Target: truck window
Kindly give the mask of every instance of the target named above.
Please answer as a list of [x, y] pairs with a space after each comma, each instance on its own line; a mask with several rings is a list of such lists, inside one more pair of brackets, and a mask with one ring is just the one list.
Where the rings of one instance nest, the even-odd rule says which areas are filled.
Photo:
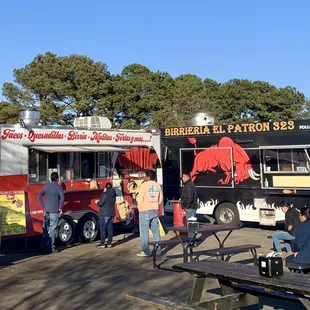
[[265, 188], [310, 188], [310, 166], [308, 152], [306, 148], [300, 148], [284, 149], [278, 148], [280, 149], [271, 149], [263, 150], [264, 170], [264, 176], [263, 180]]
[[292, 150], [278, 150], [279, 166], [279, 171], [293, 171], [292, 166], [293, 165], [292, 160]]
[[74, 179], [80, 179], [81, 177], [81, 154], [79, 153], [73, 153], [72, 160], [73, 178]]
[[105, 152], [106, 153], [98, 153], [97, 156], [97, 173], [96, 177], [99, 178], [107, 178], [109, 174], [110, 164], [110, 158], [109, 153]]
[[265, 172], [305, 172], [309, 171], [309, 161], [307, 157], [306, 150], [299, 148], [297, 149], [281, 149], [263, 150], [263, 154], [265, 166]]
[[29, 149], [29, 175], [28, 177], [29, 183], [44, 182], [48, 182], [52, 172], [58, 172], [61, 181], [69, 181], [72, 175], [74, 180], [98, 178], [106, 178], [109, 176], [110, 164], [110, 152], [98, 153], [93, 152], [77, 153], [79, 152], [50, 153]]
[[266, 171], [278, 171], [278, 155], [277, 150], [268, 150], [264, 151], [264, 156], [266, 167]]
[[58, 153], [48, 153], [48, 174], [47, 172], [48, 177], [48, 179], [52, 172], [58, 172]]
[[60, 177], [61, 181], [65, 181], [70, 180], [70, 153], [60, 153], [60, 158], [59, 162], [60, 170]]
[[81, 153], [81, 173], [82, 179], [93, 178], [95, 175], [95, 163], [94, 165], [95, 159], [95, 154], [93, 153]]
[[37, 157], [38, 153], [36, 151], [32, 150], [30, 150], [29, 153], [29, 181], [30, 183], [35, 182], [37, 181], [38, 169], [37, 161]]
[[40, 152], [39, 150], [39, 182], [45, 182], [49, 180], [48, 169], [48, 154], [44, 152]]
[[293, 150], [293, 163], [294, 171], [301, 172], [305, 172], [309, 171], [309, 161], [307, 155], [307, 150], [301, 149], [295, 149], [297, 150]]

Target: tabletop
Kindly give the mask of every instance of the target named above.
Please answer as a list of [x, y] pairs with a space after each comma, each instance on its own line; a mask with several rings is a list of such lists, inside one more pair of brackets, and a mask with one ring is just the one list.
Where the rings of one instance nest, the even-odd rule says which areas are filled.
[[203, 261], [173, 265], [172, 269], [186, 271], [192, 274], [197, 274], [201, 276], [211, 277], [225, 280], [229, 280], [241, 284], [249, 284], [262, 286], [274, 289], [278, 289], [310, 295], [310, 277], [304, 275], [288, 272], [284, 272], [283, 276], [273, 277], [264, 277], [259, 274], [259, 269], [257, 266], [253, 266], [237, 263], [227, 262], [220, 260], [210, 260], [206, 261]]
[[169, 231], [182, 232], [191, 232], [204, 233], [211, 232], [209, 233], [225, 231], [239, 230], [241, 228], [237, 226], [227, 225], [209, 224], [205, 224], [201, 226], [200, 225], [199, 229], [189, 229], [183, 226], [170, 227], [164, 228]]

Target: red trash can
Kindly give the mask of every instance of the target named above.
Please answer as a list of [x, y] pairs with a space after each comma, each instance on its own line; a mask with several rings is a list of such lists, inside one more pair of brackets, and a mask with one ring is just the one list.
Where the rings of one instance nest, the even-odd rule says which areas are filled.
[[173, 203], [173, 226], [176, 227], [185, 227], [186, 225], [186, 214], [184, 210], [183, 210], [181, 206], [181, 202], [178, 200], [172, 200], [171, 203]]

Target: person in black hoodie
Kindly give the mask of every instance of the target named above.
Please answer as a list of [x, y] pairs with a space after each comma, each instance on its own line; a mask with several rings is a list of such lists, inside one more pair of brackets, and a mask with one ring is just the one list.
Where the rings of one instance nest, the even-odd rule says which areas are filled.
[[[181, 196], [181, 204], [182, 208], [186, 213], [186, 219], [187, 221], [190, 217], [194, 217], [196, 216], [197, 204], [197, 192], [194, 184], [191, 180], [190, 175], [189, 173], [183, 173], [182, 178], [182, 180], [184, 185]], [[188, 236], [189, 240], [194, 234], [189, 232]]]
[[[107, 183], [104, 191], [101, 196], [100, 200], [96, 203], [99, 207], [100, 225], [100, 236], [101, 241], [98, 247], [101, 248], [112, 247], [113, 231], [113, 221], [115, 214], [116, 191], [112, 187], [112, 183]], [[106, 234], [106, 229], [108, 233], [108, 239], [107, 244], [105, 244]]]
[[286, 247], [286, 251], [291, 254], [292, 252], [290, 242], [295, 239], [299, 223], [300, 223], [299, 218], [299, 211], [289, 203], [287, 202], [281, 202], [280, 206], [282, 210], [285, 214], [285, 231], [281, 232], [277, 232], [272, 235], [273, 242], [277, 253], [275, 254], [281, 255], [282, 253], [280, 244], [279, 240], [284, 240], [285, 242]]

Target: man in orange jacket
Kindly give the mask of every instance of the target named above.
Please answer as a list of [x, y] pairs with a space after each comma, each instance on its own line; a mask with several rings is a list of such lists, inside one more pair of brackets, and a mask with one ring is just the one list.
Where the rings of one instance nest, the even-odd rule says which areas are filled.
[[[145, 173], [145, 182], [141, 186], [138, 194], [137, 201], [138, 208], [139, 212], [139, 221], [140, 235], [142, 250], [143, 251], [136, 256], [143, 257], [148, 257], [152, 255], [148, 244], [149, 240], [149, 235], [148, 231], [150, 227], [152, 232], [154, 241], [160, 241], [159, 221], [158, 212], [163, 200], [163, 196], [162, 191], [160, 184], [155, 181], [155, 172], [151, 170], [147, 170]], [[157, 255], [161, 255], [161, 250], [159, 246], [157, 253]]]

